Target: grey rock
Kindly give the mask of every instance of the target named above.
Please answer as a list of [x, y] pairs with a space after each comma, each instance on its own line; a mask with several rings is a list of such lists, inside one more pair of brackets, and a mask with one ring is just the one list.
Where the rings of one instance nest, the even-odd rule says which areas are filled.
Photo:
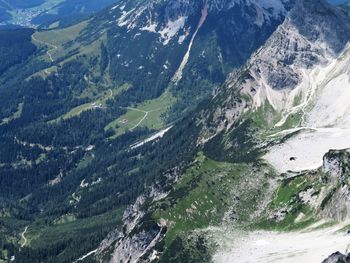
[[350, 263], [350, 254], [347, 255], [347, 256], [339, 252], [338, 252], [333, 253], [333, 254], [323, 261], [321, 262], [324, 263]]

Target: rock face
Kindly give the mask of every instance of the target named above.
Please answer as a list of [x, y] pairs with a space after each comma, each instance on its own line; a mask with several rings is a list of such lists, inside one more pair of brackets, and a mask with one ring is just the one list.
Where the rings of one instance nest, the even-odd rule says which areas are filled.
[[350, 254], [346, 255], [348, 256], [341, 254], [343, 253], [337, 252], [336, 252], [323, 261], [321, 262], [324, 263], [350, 263]]
[[[165, 74], [166, 69], [170, 78], [174, 75], [186, 52], [190, 53], [186, 68], [192, 72], [200, 72], [195, 69], [200, 61], [200, 57], [204, 58], [203, 63], [225, 63], [231, 56], [240, 57], [240, 44], [247, 46], [250, 40], [255, 40], [251, 47], [243, 47], [243, 50], [253, 50], [257, 43], [261, 43], [271, 30], [278, 27], [262, 48], [258, 50], [245, 66], [232, 73], [222, 88], [212, 100], [208, 108], [202, 111], [199, 120], [204, 125], [203, 136], [199, 141], [204, 144], [216, 137], [222, 132], [227, 134], [236, 132], [233, 128], [239, 126], [242, 115], [252, 109], [257, 108], [268, 102], [275, 111], [281, 112], [288, 104], [287, 97], [307, 77], [307, 73], [317, 65], [324, 65], [341, 53], [350, 37], [350, 19], [345, 13], [330, 6], [323, 0], [297, 0], [295, 5], [286, 18], [287, 11], [293, 6], [293, 1], [197, 1], [177, 1], [140, 1], [135, 5], [123, 1], [110, 10], [110, 15], [115, 17], [116, 28], [110, 34], [123, 35], [126, 42], [131, 46], [133, 42], [141, 43], [147, 40], [148, 47], [157, 47], [157, 51], [148, 49], [146, 54], [139, 55], [150, 63], [141, 65], [148, 76]], [[157, 253], [154, 249], [156, 243], [163, 239], [165, 226], [153, 224], [148, 232], [136, 224], [141, 221], [136, 220], [133, 224], [126, 224], [127, 228], [122, 238], [117, 241], [114, 250], [112, 262], [130, 261], [135, 262]], [[324, 216], [336, 219], [342, 218], [344, 209], [349, 204], [347, 184], [340, 166], [341, 160], [326, 155], [324, 169], [336, 181], [343, 180], [343, 186], [335, 190], [327, 189], [326, 201], [322, 205]], [[197, 36], [205, 47], [208, 38], [213, 32], [219, 52], [208, 60], [207, 48], [196, 47], [195, 30], [202, 21], [203, 24]], [[115, 62], [116, 67], [136, 67], [133, 61], [127, 61], [127, 49], [123, 43], [115, 43], [116, 52], [122, 52], [118, 58], [122, 62]], [[297, 197], [312, 206], [315, 202], [314, 192], [307, 190]], [[183, 50], [183, 56], [176, 63], [168, 56], [180, 45], [187, 45]], [[226, 149], [237, 148], [238, 141], [224, 141]], [[156, 63], [165, 65], [164, 70], [160, 72], [151, 72]], [[140, 208], [134, 215], [144, 216]], [[264, 33], [262, 38], [256, 38], [262, 29]], [[246, 129], [237, 132], [246, 135]], [[301, 98], [307, 96], [302, 89]], [[182, 81], [189, 76], [184, 73]], [[333, 202], [338, 202], [335, 210]], [[206, 15], [203, 22], [203, 9]], [[248, 142], [244, 137], [244, 143]]]
[[330, 218], [334, 220], [341, 221], [350, 218], [350, 190], [349, 171], [349, 167], [350, 155], [349, 151], [331, 151], [325, 155], [324, 159], [323, 172], [329, 175], [328, 189], [331, 189], [327, 196], [328, 200], [326, 204], [320, 212], [321, 216], [325, 218]]
[[[237, 121], [241, 115], [251, 109], [255, 109], [267, 103], [279, 114], [293, 107], [297, 96], [300, 101], [307, 100], [310, 93], [309, 76], [311, 71], [317, 66], [322, 66], [327, 64], [337, 57], [345, 49], [347, 42], [350, 38], [350, 19], [344, 11], [333, 7], [323, 0], [312, 1], [308, 0], [298, 0], [284, 21], [267, 41], [265, 45], [255, 53], [245, 66], [231, 75], [224, 86], [218, 93], [211, 103], [212, 107], [204, 112], [203, 116], [207, 121], [207, 137], [214, 136], [224, 130], [229, 130]], [[284, 121], [277, 125], [283, 125]]]

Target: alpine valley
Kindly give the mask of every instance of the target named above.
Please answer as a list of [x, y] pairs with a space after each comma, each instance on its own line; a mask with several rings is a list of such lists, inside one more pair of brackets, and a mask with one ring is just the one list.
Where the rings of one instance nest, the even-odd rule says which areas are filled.
[[344, 1], [306, 0], [135, 0], [95, 1], [29, 1], [26, 5], [18, 1], [0, 1], [0, 14], [5, 13], [8, 26], [20, 12], [39, 6], [46, 9], [21, 28], [6, 26], [0, 32], [0, 262], [76, 262], [93, 263], [149, 262], [164, 263], [248, 262], [271, 263], [307, 262], [313, 263], [350, 262], [350, 66], [350, 3]]

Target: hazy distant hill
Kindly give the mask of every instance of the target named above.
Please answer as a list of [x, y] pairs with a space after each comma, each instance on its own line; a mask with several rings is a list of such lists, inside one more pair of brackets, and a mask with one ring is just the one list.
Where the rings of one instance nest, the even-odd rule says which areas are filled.
[[31, 0], [27, 1], [23, 0], [16, 0], [12, 1], [6, 0], [0, 0], [0, 25], [6, 26], [10, 25], [14, 25], [27, 27], [48, 26], [55, 22], [54, 26], [63, 25], [76, 21], [94, 13], [114, 3], [118, 2], [118, 0], [91, 0], [87, 1], [83, 0]]

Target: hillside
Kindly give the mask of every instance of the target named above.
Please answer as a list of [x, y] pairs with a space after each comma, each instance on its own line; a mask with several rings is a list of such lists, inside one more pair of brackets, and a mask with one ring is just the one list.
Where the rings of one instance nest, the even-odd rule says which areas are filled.
[[[143, 29], [148, 25], [148, 11], [133, 22], [138, 22], [130, 28], [131, 18], [140, 12], [135, 10], [142, 7], [142, 3], [129, 1], [125, 8], [122, 2], [103, 11], [94, 17], [65, 28], [37, 31], [32, 36], [32, 44], [36, 45], [37, 51], [29, 57], [1, 73], [0, 104], [1, 133], [0, 162], [0, 182], [2, 189], [0, 196], [3, 204], [0, 223], [1, 239], [4, 254], [15, 256], [17, 262], [71, 262], [96, 248], [109, 232], [122, 225], [121, 219], [125, 208], [136, 200], [149, 186], [166, 172], [181, 164], [180, 171], [194, 158], [196, 150], [195, 140], [198, 129], [191, 126], [192, 121], [186, 115], [195, 109], [197, 104], [210, 95], [214, 87], [221, 84], [232, 69], [242, 64], [269, 36], [282, 21], [288, 7], [279, 6], [276, 10], [267, 6], [241, 4], [232, 6], [228, 3], [221, 5], [216, 1], [205, 3], [184, 3], [181, 7], [169, 1], [149, 1], [149, 10], [156, 19], [155, 32]], [[155, 141], [166, 132], [168, 137], [155, 147], [142, 141]], [[256, 11], [264, 11], [265, 17], [256, 23], [255, 17]], [[181, 18], [185, 23], [174, 31], [173, 22]], [[221, 31], [226, 22], [236, 26], [229, 31]], [[250, 16], [231, 16], [244, 10]], [[237, 40], [244, 35], [247, 46]], [[228, 45], [229, 41], [237, 42], [237, 46]], [[171, 184], [171, 180], [160, 184], [164, 186]]]
[[[197, 140], [203, 152], [193, 162], [171, 189], [148, 193], [147, 209], [139, 206], [140, 211], [128, 215], [136, 221], [125, 220], [125, 228], [131, 228], [122, 239], [118, 239], [113, 256], [113, 262], [132, 260], [149, 262], [154, 258], [160, 262], [248, 262], [255, 260], [259, 262], [300, 262], [320, 262], [337, 250], [345, 254], [348, 243], [346, 232], [348, 225], [347, 195], [348, 189], [348, 152], [341, 150], [347, 148], [347, 108], [349, 104], [346, 98], [348, 81], [347, 62], [347, 45], [349, 38], [349, 17], [338, 9], [333, 9], [322, 0], [316, 4], [312, 1], [297, 1], [296, 5], [263, 47], [256, 52], [245, 66], [231, 74], [225, 84], [196, 116], [194, 120], [199, 131]], [[175, 181], [179, 174], [173, 174]], [[154, 224], [148, 223], [151, 217]]]
[[349, 61], [350, 17], [341, 9], [321, 0], [271, 1], [249, 0], [218, 0], [198, 1], [176, 0], [121, 0], [96, 15], [67, 27], [31, 32], [25, 36], [29, 47], [37, 47], [8, 65], [0, 76], [0, 203], [0, 261], [15, 258], [15, 262], [161, 262], [321, 262], [337, 250], [345, 254], [348, 245], [349, 147]]

